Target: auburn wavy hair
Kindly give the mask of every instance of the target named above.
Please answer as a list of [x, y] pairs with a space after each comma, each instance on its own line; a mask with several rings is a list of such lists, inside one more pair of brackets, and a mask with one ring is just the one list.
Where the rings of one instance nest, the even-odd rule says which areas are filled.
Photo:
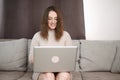
[[43, 38], [48, 40], [48, 32], [49, 28], [48, 23], [48, 15], [50, 11], [55, 11], [57, 15], [57, 24], [55, 30], [55, 38], [57, 41], [60, 40], [61, 36], [62, 38], [63, 32], [63, 21], [59, 11], [55, 6], [51, 6], [47, 8], [44, 13], [41, 24], [41, 27], [40, 32], [41, 30], [40, 34]]

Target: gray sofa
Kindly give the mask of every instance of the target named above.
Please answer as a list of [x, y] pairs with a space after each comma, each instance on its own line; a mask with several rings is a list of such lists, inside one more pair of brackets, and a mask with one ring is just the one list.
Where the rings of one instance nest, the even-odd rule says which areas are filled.
[[[110, 40], [105, 41], [101, 40], [102, 41], [94, 40], [72, 40], [74, 45], [78, 46], [77, 58], [75, 59], [77, 60], [76, 64], [76, 68], [75, 72], [72, 72], [72, 80], [120, 80], [120, 41], [118, 40], [114, 40], [110, 41]], [[31, 66], [28, 62], [28, 56], [31, 40], [29, 39], [0, 39], [0, 80], [32, 80], [32, 64]]]

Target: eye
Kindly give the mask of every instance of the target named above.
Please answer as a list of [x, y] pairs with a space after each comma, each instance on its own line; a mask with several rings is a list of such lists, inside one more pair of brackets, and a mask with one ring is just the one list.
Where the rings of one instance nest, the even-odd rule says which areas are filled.
[[48, 20], [51, 20], [53, 18], [49, 17], [48, 16]]
[[57, 17], [53, 18], [56, 20], [57, 20]]

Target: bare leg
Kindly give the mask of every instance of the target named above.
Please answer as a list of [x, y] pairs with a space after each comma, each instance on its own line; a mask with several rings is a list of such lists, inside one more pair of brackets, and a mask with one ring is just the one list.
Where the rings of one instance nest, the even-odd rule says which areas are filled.
[[55, 78], [54, 73], [41, 73], [38, 79], [39, 80], [55, 80]]
[[56, 79], [57, 80], [71, 80], [71, 74], [68, 72], [61, 72], [57, 74]]

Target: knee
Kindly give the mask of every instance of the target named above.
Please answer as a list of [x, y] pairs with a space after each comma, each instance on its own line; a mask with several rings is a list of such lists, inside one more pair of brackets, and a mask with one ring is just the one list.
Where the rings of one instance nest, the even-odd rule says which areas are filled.
[[56, 80], [71, 80], [71, 76], [69, 72], [61, 72], [59, 73], [58, 73], [57, 77], [56, 75]]
[[55, 77], [53, 73], [41, 73], [39, 77], [39, 80], [55, 80]]
[[53, 77], [54, 79], [54, 76], [55, 78], [54, 73], [44, 73], [46, 77]]

